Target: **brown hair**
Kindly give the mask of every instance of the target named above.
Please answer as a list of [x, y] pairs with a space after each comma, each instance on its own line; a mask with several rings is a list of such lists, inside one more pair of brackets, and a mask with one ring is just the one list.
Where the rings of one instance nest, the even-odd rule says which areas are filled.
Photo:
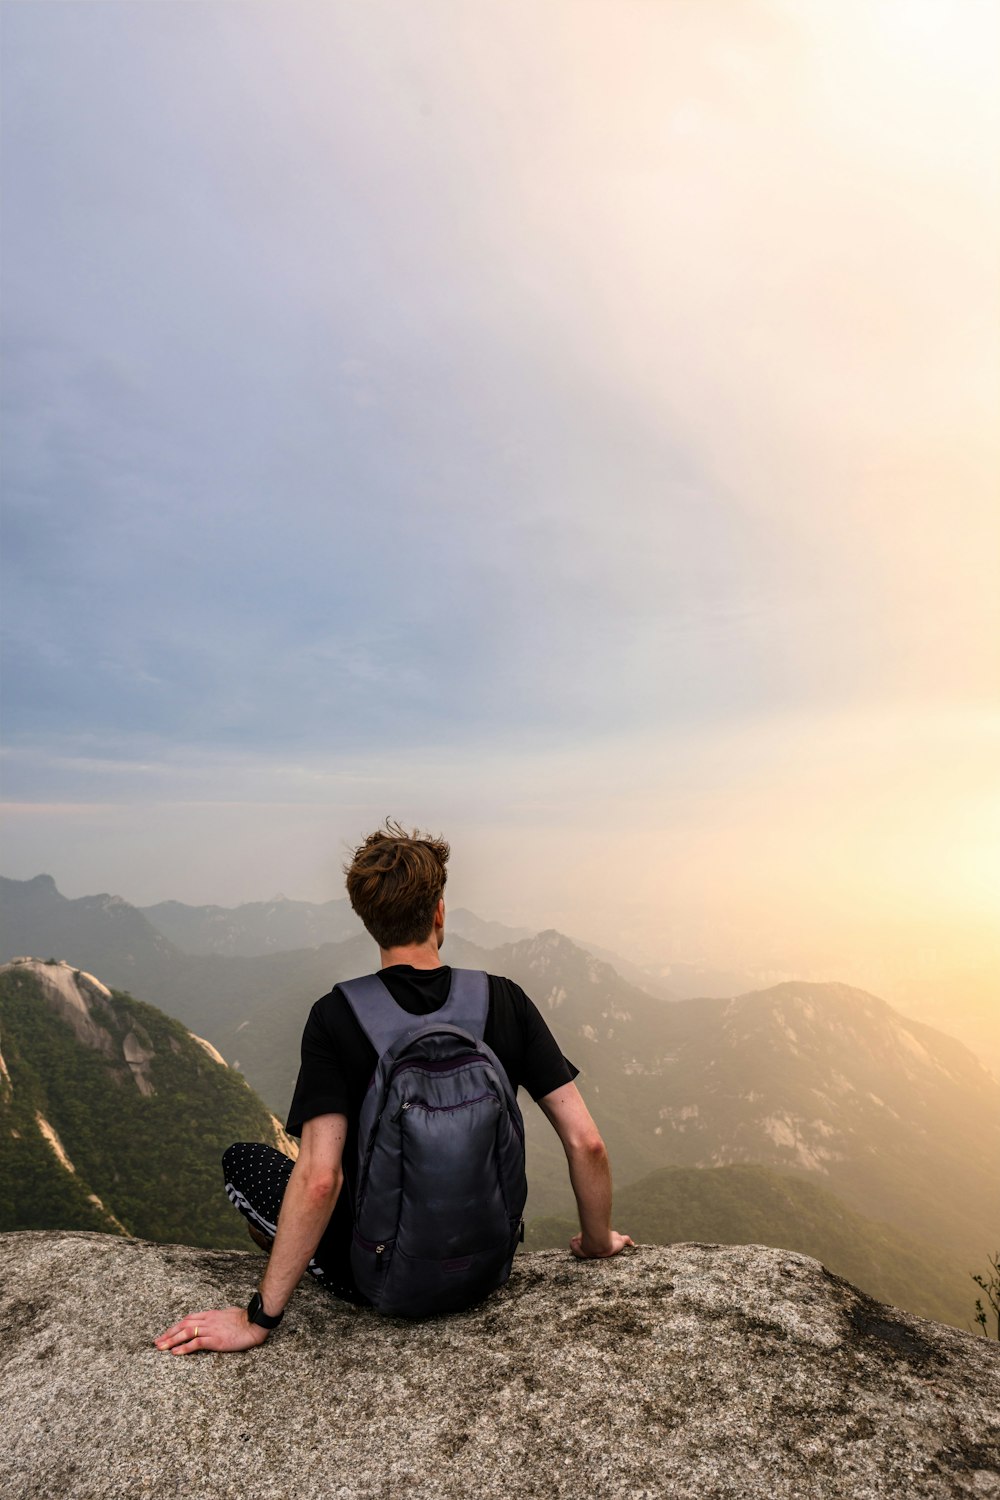
[[387, 818], [384, 827], [369, 835], [355, 850], [350, 863], [345, 866], [347, 892], [353, 909], [382, 950], [426, 941], [432, 931], [436, 904], [442, 896], [447, 877], [446, 864], [451, 851], [447, 843], [415, 831], [408, 833], [394, 820]]

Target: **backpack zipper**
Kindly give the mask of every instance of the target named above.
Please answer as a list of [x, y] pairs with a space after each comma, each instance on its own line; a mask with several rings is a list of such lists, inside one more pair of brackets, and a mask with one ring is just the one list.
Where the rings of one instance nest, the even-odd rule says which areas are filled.
[[379, 1268], [381, 1264], [380, 1258], [387, 1248], [387, 1242], [373, 1242], [361, 1236], [355, 1227], [354, 1234], [354, 1239], [358, 1243], [365, 1249], [374, 1253], [376, 1268]]
[[491, 1066], [490, 1060], [481, 1054], [468, 1053], [457, 1060], [447, 1059], [440, 1060], [426, 1059], [401, 1063], [393, 1069], [387, 1081], [390, 1082], [403, 1073], [412, 1070], [419, 1070], [431, 1073], [454, 1071], [467, 1067], [475, 1063], [485, 1063]]

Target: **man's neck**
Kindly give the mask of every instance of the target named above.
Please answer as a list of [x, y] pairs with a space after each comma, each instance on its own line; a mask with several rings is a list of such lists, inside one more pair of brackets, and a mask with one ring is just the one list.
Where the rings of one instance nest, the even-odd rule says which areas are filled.
[[437, 944], [433, 936], [428, 942], [385, 949], [380, 949], [380, 967], [385, 968], [396, 965], [410, 965], [418, 969], [430, 970], [442, 966]]

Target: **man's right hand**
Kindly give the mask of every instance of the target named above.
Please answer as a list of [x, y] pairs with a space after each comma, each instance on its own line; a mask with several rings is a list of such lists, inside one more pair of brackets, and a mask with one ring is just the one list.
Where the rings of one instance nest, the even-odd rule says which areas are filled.
[[571, 1239], [569, 1245], [573, 1255], [580, 1259], [605, 1258], [615, 1255], [627, 1246], [634, 1247], [634, 1242], [630, 1236], [621, 1234], [613, 1230], [609, 1230], [606, 1243], [592, 1240], [582, 1232]]

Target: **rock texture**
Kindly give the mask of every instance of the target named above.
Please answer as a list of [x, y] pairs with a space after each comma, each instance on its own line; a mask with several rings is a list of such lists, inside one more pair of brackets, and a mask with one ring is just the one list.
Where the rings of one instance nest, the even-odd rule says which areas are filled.
[[508, 1287], [465, 1315], [418, 1324], [390, 1321], [337, 1302], [311, 1283], [300, 1288], [278, 1333], [250, 1354], [174, 1357], [153, 1348], [152, 1337], [184, 1312], [245, 1301], [260, 1272], [260, 1257], [87, 1234], [0, 1235], [0, 1490], [7, 1500], [47, 1497], [199, 1496], [199, 1500], [393, 1500], [397, 1497], [668, 1497], [672, 1500], [1000, 1496], [1000, 1345], [877, 1304], [806, 1256], [759, 1247], [641, 1246], [610, 1261], [579, 1263], [558, 1251], [519, 1255]]

